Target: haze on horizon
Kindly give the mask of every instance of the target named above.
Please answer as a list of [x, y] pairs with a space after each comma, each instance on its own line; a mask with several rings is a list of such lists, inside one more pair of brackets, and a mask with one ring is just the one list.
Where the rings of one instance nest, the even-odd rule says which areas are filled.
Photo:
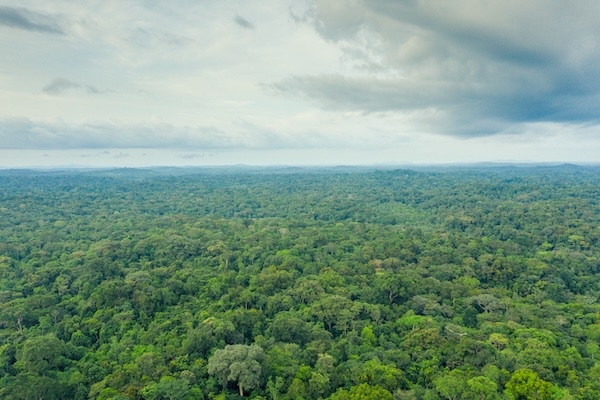
[[97, 166], [343, 164], [480, 162], [484, 161], [600, 163], [600, 2], [588, 0], [576, 1], [509, 0], [501, 2], [422, 0], [375, 0], [203, 1], [179, 0], [168, 2], [133, 1], [0, 1], [0, 105], [0, 167], [51, 166]]

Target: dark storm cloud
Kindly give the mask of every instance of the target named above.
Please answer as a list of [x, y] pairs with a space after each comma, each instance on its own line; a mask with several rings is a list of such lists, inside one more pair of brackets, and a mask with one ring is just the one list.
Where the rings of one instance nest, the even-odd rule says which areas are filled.
[[442, 0], [422, 1], [372, 0], [368, 1], [316, 0], [315, 6], [296, 19], [308, 21], [323, 38], [339, 46], [349, 60], [358, 60], [352, 65], [376, 65], [366, 58], [375, 56], [381, 60], [379, 69], [362, 69], [356, 73], [345, 75], [293, 76], [269, 86], [271, 90], [284, 94], [303, 97], [326, 109], [339, 111], [374, 112], [408, 112], [432, 110], [446, 116], [443, 125], [436, 121], [428, 130], [460, 136], [486, 135], [503, 131], [516, 124], [532, 122], [595, 123], [600, 119], [600, 18], [600, 3], [588, 0], [575, 3], [560, 1], [550, 3], [540, 0], [492, 2], [484, 3], [473, 0], [460, 0], [450, 3]]
[[255, 26], [249, 21], [239, 15], [236, 15], [234, 18], [234, 22], [241, 27], [247, 29], [251, 30], [255, 29]]
[[5, 6], [0, 6], [0, 24], [8, 27], [30, 31], [43, 33], [58, 34], [65, 34], [64, 30], [56, 19], [49, 15], [28, 10], [24, 8], [16, 8]]
[[59, 95], [71, 90], [77, 89], [82, 90], [88, 93], [93, 94], [98, 94], [102, 92], [95, 87], [90, 85], [86, 85], [71, 81], [67, 79], [63, 78], [56, 78], [42, 89], [42, 91], [50, 95]]

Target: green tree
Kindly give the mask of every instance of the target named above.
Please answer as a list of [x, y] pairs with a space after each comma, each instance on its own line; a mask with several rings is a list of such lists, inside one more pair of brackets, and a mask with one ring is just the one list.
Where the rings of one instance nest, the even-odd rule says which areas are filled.
[[261, 347], [254, 345], [228, 345], [223, 349], [217, 350], [214, 355], [209, 358], [208, 363], [208, 373], [216, 377], [224, 387], [229, 382], [235, 382], [239, 390], [240, 396], [244, 396], [244, 389], [252, 389], [260, 386], [262, 369], [261, 363], [264, 359], [264, 352]]
[[374, 386], [365, 383], [351, 387], [349, 391], [344, 389], [339, 390], [328, 398], [328, 400], [393, 400], [393, 396], [391, 392], [379, 386]]
[[65, 344], [54, 335], [50, 334], [48, 335], [34, 337], [25, 341], [15, 364], [16, 367], [26, 373], [32, 374], [43, 375], [50, 374], [54, 370], [65, 366], [69, 360], [64, 357]]
[[382, 364], [379, 359], [375, 358], [368, 361], [355, 369], [352, 377], [355, 383], [366, 383], [375, 386], [379, 386], [389, 390], [393, 390], [398, 388], [404, 384], [404, 375], [402, 371], [398, 369], [392, 364]]
[[462, 394], [467, 388], [467, 377], [465, 372], [460, 370], [455, 369], [441, 376], [433, 381], [435, 389], [445, 398], [451, 400], [459, 399]]
[[269, 379], [267, 383], [267, 392], [272, 400], [279, 400], [281, 397], [281, 389], [284, 383], [283, 379], [281, 377], [277, 376], [274, 381], [271, 377]]
[[153, 400], [177, 400], [185, 398], [189, 391], [189, 382], [186, 378], [178, 379], [168, 376], [163, 376], [158, 383], [153, 382], [144, 387], [141, 392], [144, 399]]
[[519, 400], [548, 400], [552, 398], [553, 394], [553, 386], [548, 382], [543, 380], [532, 370], [524, 368], [515, 371], [506, 385], [505, 393], [510, 399]]
[[488, 378], [484, 376], [479, 376], [469, 379], [466, 383], [468, 388], [466, 392], [468, 398], [479, 400], [487, 400], [494, 399], [497, 395], [497, 391], [498, 387], [496, 383], [492, 381]]

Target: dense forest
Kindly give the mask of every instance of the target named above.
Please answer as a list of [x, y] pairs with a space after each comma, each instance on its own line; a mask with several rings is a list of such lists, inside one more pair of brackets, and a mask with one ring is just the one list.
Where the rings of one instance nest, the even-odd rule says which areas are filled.
[[289, 399], [372, 400], [600, 399], [600, 168], [561, 166], [424, 169], [196, 169], [184, 170], [136, 169], [53, 171], [0, 170], [0, 399]]

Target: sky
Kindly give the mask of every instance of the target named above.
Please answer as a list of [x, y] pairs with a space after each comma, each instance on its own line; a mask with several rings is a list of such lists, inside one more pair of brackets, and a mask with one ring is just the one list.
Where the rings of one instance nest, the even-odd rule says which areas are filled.
[[353, 165], [500, 162], [600, 162], [600, 3], [596, 0], [453, 0], [219, 0], [51, 0], [0, 1], [0, 168], [70, 166], [105, 167], [227, 165]]

